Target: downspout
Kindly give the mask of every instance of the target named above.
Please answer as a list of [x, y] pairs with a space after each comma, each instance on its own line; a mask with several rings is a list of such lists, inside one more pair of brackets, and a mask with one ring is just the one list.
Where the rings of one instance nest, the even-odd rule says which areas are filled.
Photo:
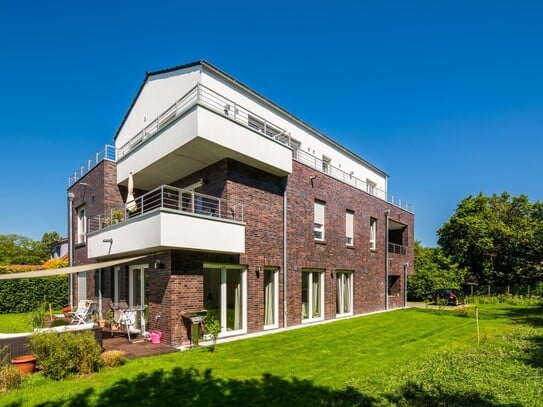
[[385, 211], [385, 249], [385, 310], [389, 310], [388, 286], [389, 264], [389, 253], [388, 249], [389, 243], [389, 223], [390, 209], [387, 208]]
[[404, 307], [408, 306], [407, 305], [407, 285], [409, 261], [404, 264]]
[[287, 267], [288, 265], [287, 250], [287, 195], [288, 175], [282, 178], [283, 196], [283, 326], [285, 329], [288, 325], [287, 320], [288, 313], [287, 308]]
[[[75, 196], [72, 192], [68, 192], [67, 196], [68, 198], [68, 247], [69, 267], [73, 267], [73, 200]], [[69, 305], [73, 308], [73, 274], [69, 272]]]

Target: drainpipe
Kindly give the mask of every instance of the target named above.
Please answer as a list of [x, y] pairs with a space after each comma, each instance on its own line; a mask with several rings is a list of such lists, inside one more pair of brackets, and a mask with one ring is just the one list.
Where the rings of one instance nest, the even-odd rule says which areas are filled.
[[407, 305], [407, 284], [408, 272], [409, 262], [406, 262], [404, 265], [404, 307], [408, 306]]
[[385, 310], [388, 310], [389, 306], [388, 289], [389, 289], [388, 285], [389, 265], [389, 254], [388, 250], [389, 240], [389, 223], [390, 209], [387, 208], [385, 211], [385, 225], [386, 223], [385, 230], [385, 263], [386, 261], [385, 268]]
[[[68, 200], [68, 249], [69, 263], [69, 267], [73, 267], [73, 200], [75, 196], [72, 192], [68, 192], [67, 196]], [[69, 303], [72, 308], [73, 306], [73, 274], [69, 272]]]
[[287, 309], [287, 265], [288, 267], [287, 258], [287, 195], [288, 175], [282, 179], [283, 193], [283, 327], [285, 328], [288, 326], [287, 321], [288, 312]]

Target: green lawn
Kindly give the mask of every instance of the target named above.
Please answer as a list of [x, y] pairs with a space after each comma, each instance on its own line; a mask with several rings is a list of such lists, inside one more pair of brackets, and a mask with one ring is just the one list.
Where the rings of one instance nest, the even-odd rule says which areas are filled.
[[32, 331], [32, 327], [30, 319], [30, 315], [27, 313], [22, 314], [4, 314], [0, 315], [0, 333], [19, 333]]
[[204, 406], [232, 405], [299, 406], [329, 405], [346, 406], [543, 406], [543, 307], [539, 305], [524, 306], [520, 305], [490, 304], [480, 306], [480, 345], [478, 341], [473, 308], [466, 312], [412, 309], [377, 314], [219, 345], [215, 354], [205, 348], [131, 361], [121, 368], [107, 369], [91, 376], [55, 382], [35, 374], [26, 380], [22, 388], [0, 396], [0, 406], [123, 406], [127, 405]]

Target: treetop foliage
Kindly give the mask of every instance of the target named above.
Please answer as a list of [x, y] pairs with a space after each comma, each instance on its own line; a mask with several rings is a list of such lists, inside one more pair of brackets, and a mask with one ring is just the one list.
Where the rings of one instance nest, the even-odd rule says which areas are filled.
[[506, 286], [518, 284], [531, 284], [541, 275], [543, 260], [543, 202], [531, 203], [525, 195], [513, 197], [506, 193], [499, 195], [485, 196], [480, 192], [477, 196], [469, 196], [461, 201], [452, 217], [437, 231], [439, 237], [438, 242], [444, 253], [460, 266], [468, 269], [471, 278], [481, 285], [490, 284], [500, 286]]
[[0, 265], [10, 265], [14, 264], [25, 265], [32, 265], [41, 264], [50, 258], [50, 245], [62, 237], [56, 232], [46, 232], [40, 241], [36, 241], [27, 237], [14, 234], [10, 234], [6, 235], [0, 234]]

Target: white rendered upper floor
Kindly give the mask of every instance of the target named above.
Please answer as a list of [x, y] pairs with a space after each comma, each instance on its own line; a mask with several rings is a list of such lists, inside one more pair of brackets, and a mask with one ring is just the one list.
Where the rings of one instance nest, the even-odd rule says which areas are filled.
[[387, 198], [387, 174], [341, 146], [267, 99], [205, 61], [200, 61], [166, 70], [148, 73], [115, 138], [118, 166], [118, 184], [126, 184], [130, 172], [134, 174], [135, 185], [144, 190], [171, 182], [226, 157], [232, 158], [280, 176], [288, 175], [292, 170], [292, 157], [383, 199]]

